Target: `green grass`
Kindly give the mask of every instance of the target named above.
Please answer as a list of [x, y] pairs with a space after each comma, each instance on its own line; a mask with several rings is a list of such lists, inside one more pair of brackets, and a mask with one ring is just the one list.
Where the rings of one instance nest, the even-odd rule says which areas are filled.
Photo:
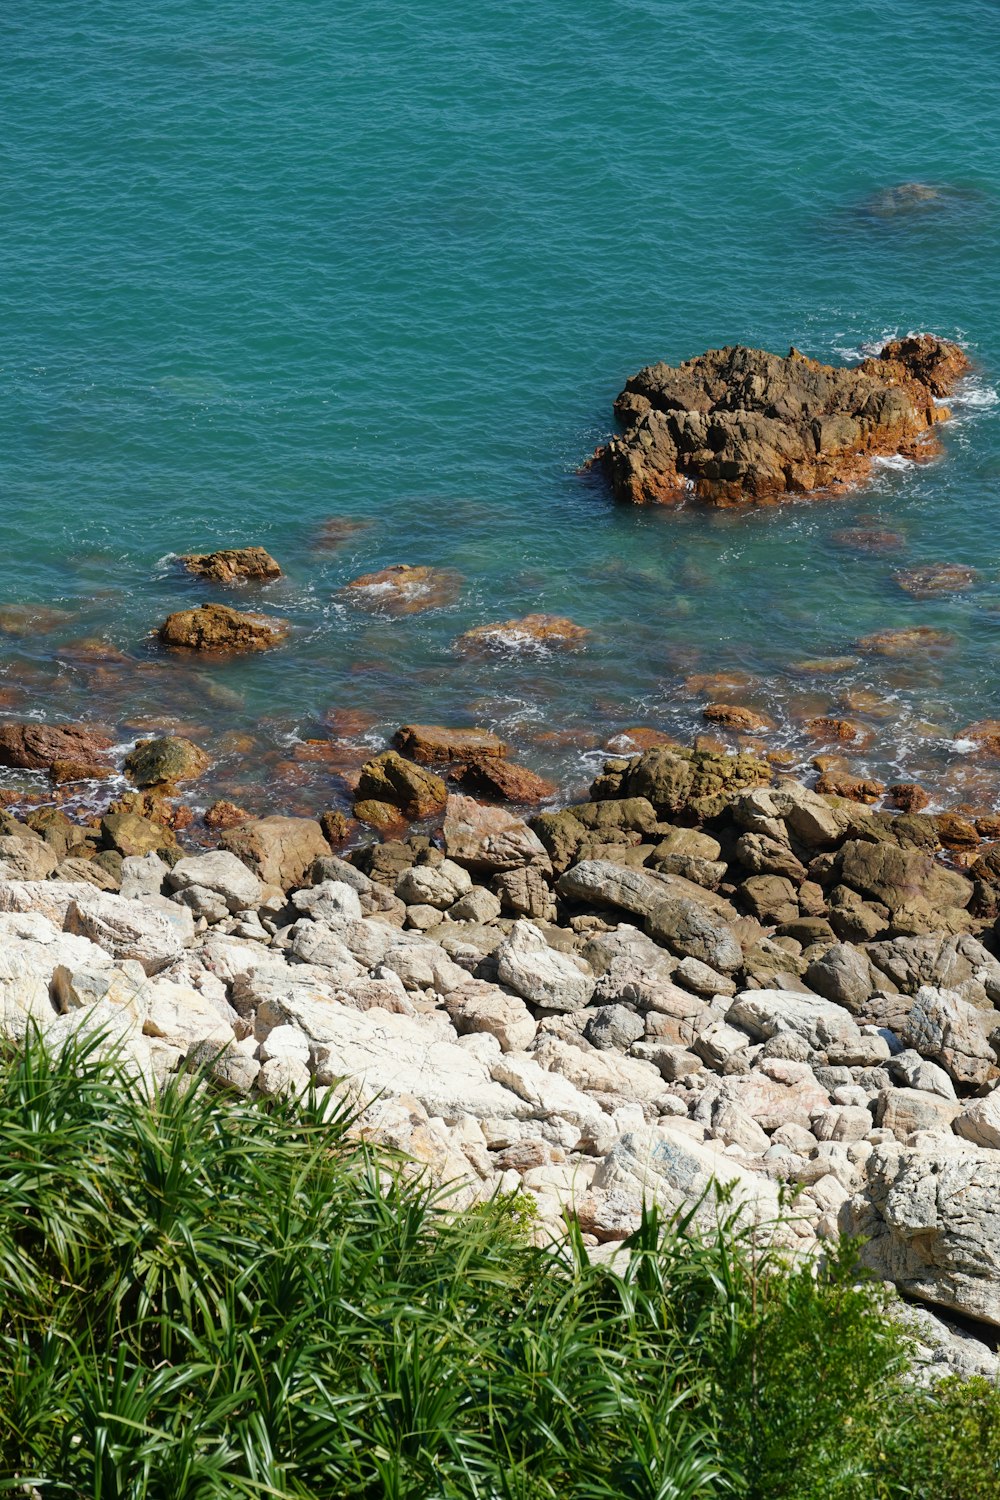
[[930, 1395], [904, 1380], [910, 1341], [884, 1313], [881, 1289], [859, 1282], [850, 1246], [833, 1254], [820, 1275], [755, 1249], [721, 1209], [717, 1233], [699, 1237], [688, 1220], [663, 1225], [650, 1213], [616, 1270], [590, 1264], [573, 1229], [557, 1249], [534, 1248], [510, 1199], [455, 1215], [443, 1199], [349, 1139], [346, 1114], [325, 1117], [322, 1107], [229, 1103], [205, 1088], [170, 1088], [152, 1105], [92, 1052], [93, 1042], [53, 1060], [36, 1039], [0, 1065], [0, 1491], [91, 1500], [212, 1500], [216, 1497], [314, 1497], [329, 1500], [693, 1500], [724, 1495], [757, 1500], [885, 1500], [898, 1496], [974, 1500], [1000, 1494], [997, 1391], [981, 1382], [953, 1383]]

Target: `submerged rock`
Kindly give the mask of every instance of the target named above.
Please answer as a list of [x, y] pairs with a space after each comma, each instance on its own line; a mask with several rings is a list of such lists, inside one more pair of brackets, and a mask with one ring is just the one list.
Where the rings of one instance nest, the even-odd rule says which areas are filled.
[[739, 345], [714, 350], [674, 367], [659, 362], [630, 378], [614, 407], [624, 431], [597, 450], [595, 457], [608, 474], [616, 499], [638, 504], [677, 504], [691, 496], [716, 507], [775, 502], [787, 493], [802, 493], [855, 482], [867, 475], [875, 454], [926, 455], [929, 429], [950, 414], [933, 399], [948, 393], [970, 364], [959, 346], [926, 335], [888, 343], [877, 357], [852, 368], [836, 368], [808, 358], [793, 348], [785, 358]]
[[965, 591], [974, 586], [978, 578], [977, 569], [957, 564], [935, 563], [898, 571], [894, 576], [899, 588], [916, 598], [926, 599]]
[[396, 616], [410, 615], [451, 604], [458, 598], [462, 582], [461, 576], [453, 570], [433, 567], [398, 564], [361, 576], [345, 585], [344, 593], [351, 601], [366, 608]]
[[287, 621], [254, 613], [241, 612], [221, 604], [208, 604], [196, 608], [173, 613], [164, 621], [158, 632], [160, 640], [169, 647], [213, 653], [260, 651], [280, 645], [287, 637], [290, 627]]
[[206, 579], [226, 584], [254, 581], [265, 582], [282, 576], [282, 569], [275, 559], [262, 547], [251, 546], [242, 548], [224, 549], [207, 554], [189, 554], [181, 556], [180, 561], [188, 571]]
[[485, 651], [514, 651], [528, 647], [543, 647], [564, 649], [582, 646], [590, 636], [589, 630], [564, 617], [540, 613], [532, 613], [521, 618], [474, 627], [459, 637], [456, 645], [459, 650], [470, 653]]
[[205, 751], [188, 739], [177, 736], [166, 736], [161, 738], [140, 741], [125, 758], [124, 769], [135, 785], [144, 788], [197, 778], [211, 763], [211, 759]]

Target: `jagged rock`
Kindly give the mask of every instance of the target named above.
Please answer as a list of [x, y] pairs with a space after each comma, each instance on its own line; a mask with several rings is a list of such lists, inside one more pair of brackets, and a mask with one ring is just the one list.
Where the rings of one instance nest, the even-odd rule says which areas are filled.
[[5, 879], [31, 882], [44, 880], [55, 871], [59, 862], [56, 853], [49, 844], [25, 827], [17, 833], [0, 835], [0, 871]]
[[624, 1101], [635, 1101], [658, 1109], [663, 1105], [664, 1113], [668, 1102], [677, 1105], [667, 1094], [657, 1068], [650, 1063], [613, 1052], [586, 1048], [556, 1037], [538, 1035], [532, 1055], [546, 1070], [559, 1073], [583, 1092], [612, 1107]]
[[264, 548], [259, 546], [245, 547], [219, 550], [206, 554], [192, 554], [182, 555], [179, 560], [190, 573], [223, 584], [243, 583], [248, 581], [267, 582], [282, 576], [282, 568]]
[[159, 638], [168, 647], [212, 653], [251, 652], [265, 650], [280, 645], [288, 636], [290, 629], [288, 621], [260, 614], [240, 612], [220, 604], [207, 604], [196, 608], [172, 613], [159, 628]]
[[705, 816], [716, 813], [739, 797], [746, 788], [768, 785], [773, 779], [773, 769], [765, 762], [747, 754], [731, 755], [716, 752], [675, 750], [667, 747], [658, 747], [646, 752], [631, 763], [622, 783], [629, 796], [646, 798], [661, 815], [667, 816], [689, 808]]
[[953, 990], [976, 1008], [988, 1009], [1000, 999], [1000, 964], [978, 939], [969, 934], [946, 936], [936, 933], [922, 936], [903, 937], [867, 945], [865, 951], [876, 968], [904, 993], [912, 995], [924, 984]]
[[557, 790], [556, 784], [526, 767], [494, 755], [478, 756], [469, 758], [457, 776], [459, 783], [469, 791], [477, 795], [525, 806], [537, 805], [554, 796]]
[[691, 495], [709, 505], [730, 506], [773, 502], [789, 492], [805, 492], [856, 481], [869, 473], [872, 454], [913, 453], [934, 425], [949, 414], [935, 402], [929, 378], [949, 389], [969, 364], [959, 347], [926, 335], [886, 345], [879, 356], [850, 369], [826, 366], [791, 349], [785, 358], [739, 345], [712, 351], [674, 367], [656, 363], [629, 379], [614, 408], [625, 431], [597, 450], [595, 458], [607, 472], [616, 498], [633, 503], [679, 504]]
[[447, 909], [449, 918], [455, 922], [470, 922], [476, 924], [489, 924], [501, 915], [502, 905], [500, 898], [492, 892], [481, 886], [473, 886]]
[[494, 952], [499, 981], [539, 1008], [555, 1011], [574, 1011], [589, 1003], [595, 982], [587, 964], [552, 950], [536, 927], [526, 920], [518, 920], [510, 933]]
[[125, 756], [124, 768], [130, 779], [141, 788], [172, 784], [180, 781], [196, 778], [212, 764], [209, 755], [190, 740], [179, 736], [167, 736], [156, 739], [142, 740]]
[[922, 1057], [915, 1050], [906, 1048], [896, 1053], [888, 1059], [884, 1067], [893, 1080], [910, 1088], [935, 1093], [949, 1101], [954, 1101], [956, 1097], [955, 1087], [947, 1072], [938, 1065]]
[[984, 1098], [974, 1100], [958, 1113], [952, 1121], [952, 1128], [957, 1135], [977, 1146], [996, 1151], [1000, 1150], [1000, 1093], [995, 1089]]
[[731, 928], [699, 902], [682, 895], [667, 895], [653, 910], [647, 918], [647, 930], [654, 939], [665, 944], [682, 957], [693, 957], [724, 973], [731, 973], [743, 965], [743, 951]]
[[486, 1033], [496, 1038], [504, 1052], [527, 1051], [535, 1037], [538, 1026], [523, 1000], [505, 993], [496, 986], [478, 986], [472, 992], [455, 991], [446, 998], [446, 1009], [460, 1036], [469, 1033]]
[[178, 957], [193, 936], [190, 913], [184, 912], [188, 926], [181, 921], [181, 907], [169, 912], [146, 903], [127, 900], [118, 895], [92, 890], [86, 895], [77, 896], [70, 904], [66, 916], [66, 931], [88, 938], [116, 960], [133, 959], [141, 963], [147, 974], [154, 974]]
[[645, 1031], [645, 1024], [635, 1011], [623, 1005], [591, 1007], [590, 1015], [583, 1034], [586, 1040], [599, 1049], [612, 1049], [624, 1051], [634, 1042], [642, 1038]]
[[891, 844], [852, 840], [844, 844], [837, 858], [841, 882], [864, 896], [887, 906], [896, 924], [907, 923], [903, 930], [919, 932], [942, 926], [950, 913], [967, 907], [973, 892], [972, 883], [957, 872], [946, 868], [922, 850], [903, 849]]
[[264, 883], [288, 890], [301, 887], [315, 859], [329, 854], [329, 848], [319, 823], [311, 819], [270, 816], [260, 819], [252, 819], [224, 832], [220, 840], [222, 847], [236, 855], [255, 872]]
[[920, 989], [911, 1008], [899, 1026], [899, 1035], [904, 1044], [943, 1067], [957, 1084], [980, 1086], [997, 1075], [996, 1056], [987, 1038], [996, 1019], [970, 1005], [954, 992], [927, 986]]
[[215, 1037], [195, 1043], [187, 1054], [186, 1062], [188, 1070], [204, 1072], [206, 1078], [220, 1090], [245, 1096], [252, 1092], [260, 1072], [260, 1062], [234, 1042], [222, 1043]]
[[1000, 1326], [1000, 1155], [983, 1152], [956, 1139], [953, 1147], [907, 1149], [899, 1146], [878, 1147], [868, 1161], [866, 1191], [853, 1197], [842, 1211], [841, 1224], [846, 1232], [863, 1237], [860, 1250], [862, 1262], [881, 1277], [894, 1281], [907, 1296], [949, 1307], [971, 1318]]
[[101, 833], [106, 845], [124, 857], [140, 857], [168, 850], [179, 852], [176, 838], [171, 831], [156, 823], [135, 813], [107, 813], [101, 820]]
[[796, 888], [791, 881], [782, 876], [770, 874], [752, 875], [742, 883], [738, 895], [741, 907], [763, 924], [773, 926], [796, 920], [799, 914], [799, 907]]
[[736, 857], [740, 864], [753, 875], [773, 875], [785, 877], [798, 885], [806, 879], [806, 868], [793, 852], [788, 844], [759, 833], [743, 833], [735, 845]]

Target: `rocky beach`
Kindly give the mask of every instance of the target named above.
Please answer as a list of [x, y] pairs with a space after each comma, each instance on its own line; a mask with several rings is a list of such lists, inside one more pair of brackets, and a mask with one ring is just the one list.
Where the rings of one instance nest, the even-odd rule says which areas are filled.
[[[176, 781], [199, 774], [208, 757], [177, 738], [148, 742], [130, 753], [125, 768], [138, 788], [84, 827], [51, 806], [2, 816], [0, 895], [3, 1034], [12, 1043], [37, 1026], [54, 1049], [95, 1030], [151, 1090], [195, 1065], [222, 1091], [263, 1098], [330, 1090], [351, 1100], [361, 1137], [397, 1151], [452, 1191], [458, 1208], [507, 1192], [526, 1195], [541, 1240], [558, 1235], [570, 1214], [595, 1255], [607, 1255], [639, 1226], [644, 1201], [713, 1219], [715, 1184], [724, 1188], [744, 1219], [806, 1256], [843, 1232], [864, 1236], [863, 1263], [922, 1309], [921, 1337], [942, 1369], [995, 1374], [1000, 1291], [995, 1208], [1000, 1185], [1000, 978], [996, 933], [1000, 887], [996, 817], [875, 809], [865, 801], [808, 788], [757, 755], [663, 745], [606, 760], [585, 801], [532, 814], [513, 805], [545, 794], [487, 730], [409, 725], [359, 773], [356, 811], [387, 829], [377, 842], [336, 816], [251, 818], [216, 805], [213, 849], [186, 843]], [[19, 725], [0, 731], [7, 758], [87, 761], [111, 752], [82, 728]]]

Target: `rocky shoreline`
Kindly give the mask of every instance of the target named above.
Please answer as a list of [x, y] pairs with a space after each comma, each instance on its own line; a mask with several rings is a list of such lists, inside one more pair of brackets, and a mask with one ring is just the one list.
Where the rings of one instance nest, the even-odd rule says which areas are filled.
[[[54, 807], [0, 817], [0, 995], [5, 1039], [16, 1043], [34, 1023], [57, 1045], [98, 1026], [151, 1088], [180, 1069], [203, 1064], [218, 1087], [267, 1097], [317, 1087], [349, 1093], [361, 1109], [356, 1129], [453, 1184], [456, 1205], [513, 1190], [530, 1196], [543, 1237], [574, 1213], [593, 1253], [607, 1253], [636, 1227], [645, 1197], [672, 1211], [723, 1183], [748, 1220], [767, 1224], [784, 1210], [781, 1235], [805, 1254], [841, 1230], [866, 1236], [863, 1258], [873, 1272], [934, 1309], [1000, 1328], [1000, 1014], [1000, 849], [991, 820], [884, 810], [800, 785], [760, 757], [662, 745], [607, 761], [586, 801], [530, 816], [468, 794], [486, 776], [499, 798], [518, 773], [493, 735], [409, 725], [362, 773], [356, 796], [395, 810], [381, 840], [346, 848], [336, 819], [217, 816], [218, 849], [184, 849], [158, 774], [198, 774], [182, 742], [157, 741], [133, 751], [134, 803], [82, 830]], [[988, 1337], [968, 1338], [926, 1313], [927, 1338], [956, 1369], [997, 1373]], [[35, 725], [33, 753], [105, 751]]]

